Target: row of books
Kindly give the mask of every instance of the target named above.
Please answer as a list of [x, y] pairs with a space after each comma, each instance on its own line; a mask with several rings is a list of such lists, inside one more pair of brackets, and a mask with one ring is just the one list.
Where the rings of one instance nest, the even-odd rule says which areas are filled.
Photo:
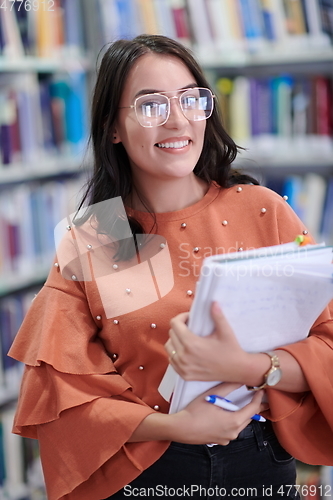
[[[301, 49], [329, 47], [333, 36], [332, 5], [331, 0], [94, 0], [93, 6], [98, 24], [95, 36], [100, 37], [100, 46], [116, 38], [127, 38], [142, 33], [160, 33], [179, 39], [185, 43], [193, 43], [204, 55], [207, 48], [215, 48], [227, 54], [231, 49], [243, 51], [256, 51], [277, 45], [283, 49], [290, 48], [290, 44]], [[87, 44], [84, 19], [86, 17], [85, 4], [82, 0], [2, 0], [0, 12], [0, 52], [6, 57], [21, 57], [25, 55], [33, 55], [41, 57], [57, 57], [66, 54], [78, 55], [86, 52]]]
[[11, 433], [15, 408], [10, 406], [1, 410], [0, 418], [0, 500], [46, 500], [45, 488], [39, 454], [38, 442], [35, 440], [23, 438]]
[[312, 47], [317, 49], [330, 47], [333, 34], [333, 22], [332, 18], [333, 6], [331, 0], [98, 0], [96, 5], [100, 26], [100, 32], [103, 36], [104, 43], [117, 38], [127, 38], [143, 32], [152, 33], [161, 33], [188, 43], [192, 42], [203, 57], [208, 56], [207, 49], [214, 49], [228, 56], [231, 48], [235, 51], [257, 51], [276, 46], [289, 51], [291, 46], [306, 50]]
[[54, 230], [57, 224], [69, 214], [75, 212], [79, 200], [80, 190], [84, 182], [81, 176], [67, 180], [56, 180], [43, 183], [34, 182], [30, 183], [23, 183], [0, 192], [0, 289], [1, 293], [6, 293], [6, 283], [14, 283], [15, 279], [19, 283], [27, 277], [40, 274], [40, 269], [48, 269], [56, 252], [54, 236]]
[[203, 56], [207, 48], [213, 45], [226, 54], [230, 48], [245, 50], [252, 52], [275, 49], [288, 50], [292, 48], [299, 50], [305, 50], [329, 47], [333, 37], [333, 22], [332, 17], [333, 3], [329, 0], [200, 0], [187, 0], [188, 4], [190, 19], [196, 42]]
[[65, 75], [50, 75], [39, 79], [37, 75], [32, 73], [20, 75], [0, 74], [0, 168], [19, 163], [30, 165], [35, 163], [43, 158], [62, 154], [75, 155], [83, 150], [88, 133], [87, 117], [88, 113], [87, 108], [88, 97], [87, 93], [86, 74], [82, 72], [72, 72]]
[[86, 50], [85, 34], [83, 29], [82, 6], [81, 0], [1, 0], [0, 17], [0, 54], [8, 58], [30, 56], [54, 58], [70, 55], [75, 56], [84, 54]]
[[333, 245], [333, 177], [326, 178], [314, 172], [303, 175], [289, 175], [284, 178], [273, 178], [268, 176], [266, 182], [269, 187], [283, 196], [288, 196], [288, 202], [318, 242], [324, 241], [327, 245]]
[[269, 77], [254, 77], [238, 76], [232, 79], [224, 77], [216, 80], [216, 86], [224, 122], [226, 128], [234, 139], [242, 146], [255, 148], [257, 152], [280, 154], [285, 147], [288, 158], [296, 154], [313, 156], [318, 158], [333, 157], [333, 145], [332, 141], [333, 129], [331, 114], [333, 102], [333, 79], [318, 75], [307, 75], [294, 77], [289, 74]]

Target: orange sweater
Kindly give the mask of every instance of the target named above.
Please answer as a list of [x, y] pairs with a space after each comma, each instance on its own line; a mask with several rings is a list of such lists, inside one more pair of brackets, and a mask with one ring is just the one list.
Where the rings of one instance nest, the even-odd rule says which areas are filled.
[[[213, 254], [284, 243], [294, 240], [305, 228], [285, 201], [267, 188], [250, 185], [221, 189], [213, 183], [204, 198], [194, 205], [179, 211], [156, 215], [157, 233], [166, 244], [160, 247], [164, 252], [162, 269], [167, 270], [160, 280], [157, 272], [152, 279], [151, 270], [157, 262], [154, 258], [138, 262], [118, 262], [118, 268], [114, 268], [107, 252], [101, 258], [104, 264], [91, 266], [96, 238], [90, 230], [81, 238], [93, 246], [88, 260], [78, 266], [71, 238], [76, 231], [69, 231], [62, 251], [71, 263], [52, 268], [46, 283], [33, 302], [10, 351], [10, 355], [26, 364], [13, 431], [26, 437], [39, 438], [41, 456], [49, 500], [97, 500], [111, 495], [127, 484], [158, 459], [168, 447], [168, 442], [127, 443], [128, 438], [146, 416], [155, 411], [168, 412], [168, 405], [157, 389], [169, 362], [163, 345], [168, 340], [169, 319], [179, 313], [189, 310], [193, 296], [188, 291], [194, 291], [203, 257]], [[309, 337], [302, 342], [284, 347], [300, 362], [312, 392], [292, 394], [270, 389], [268, 393], [270, 408], [266, 415], [273, 420], [276, 432], [283, 446], [300, 460], [315, 464], [333, 464], [333, 397], [333, 320], [327, 308], [316, 322]], [[131, 212], [144, 224], [147, 233], [154, 223], [149, 213]], [[77, 279], [70, 279], [74, 272]], [[172, 259], [168, 263], [168, 251]]]

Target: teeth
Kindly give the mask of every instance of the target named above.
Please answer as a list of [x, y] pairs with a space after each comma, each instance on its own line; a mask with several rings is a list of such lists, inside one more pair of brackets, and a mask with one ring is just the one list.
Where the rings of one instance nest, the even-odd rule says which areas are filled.
[[186, 146], [189, 144], [189, 140], [185, 140], [187, 141], [182, 141], [166, 143], [158, 143], [158, 147], [163, 148], [181, 148]]

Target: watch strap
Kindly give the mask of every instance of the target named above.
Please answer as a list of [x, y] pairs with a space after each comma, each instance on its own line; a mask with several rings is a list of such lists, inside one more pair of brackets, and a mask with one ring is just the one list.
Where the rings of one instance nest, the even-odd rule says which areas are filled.
[[246, 386], [249, 391], [257, 391], [263, 389], [268, 386], [267, 382], [267, 378], [273, 369], [278, 369], [280, 368], [280, 364], [278, 356], [272, 351], [263, 352], [263, 354], [265, 354], [269, 356], [271, 360], [271, 366], [264, 376], [264, 383], [259, 386]]

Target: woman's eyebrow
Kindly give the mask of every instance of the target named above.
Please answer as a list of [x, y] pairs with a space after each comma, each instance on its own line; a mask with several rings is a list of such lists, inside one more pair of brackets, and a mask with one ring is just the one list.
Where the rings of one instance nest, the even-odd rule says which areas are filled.
[[[143, 89], [141, 90], [135, 94], [134, 98], [136, 98], [142, 95], [148, 94], [159, 93], [165, 93], [170, 91], [165, 91], [154, 89]], [[190, 84], [176, 90], [182, 90], [190, 88], [197, 87], [197, 83], [190, 83]]]

